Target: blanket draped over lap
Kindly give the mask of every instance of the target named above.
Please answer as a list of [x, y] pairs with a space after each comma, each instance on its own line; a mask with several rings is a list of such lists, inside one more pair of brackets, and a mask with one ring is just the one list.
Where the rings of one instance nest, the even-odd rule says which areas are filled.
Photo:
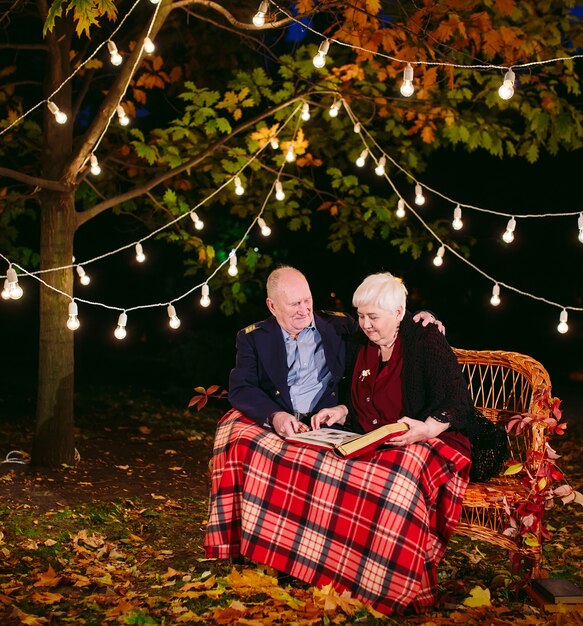
[[330, 583], [338, 591], [349, 590], [353, 596], [383, 613], [402, 613], [408, 606], [421, 613], [434, 605], [437, 582], [437, 568], [460, 515], [463, 497], [468, 480], [469, 460], [438, 439], [403, 447], [385, 448], [361, 458], [344, 459], [329, 450], [291, 444], [232, 409], [219, 421], [215, 440], [209, 518], [204, 544], [207, 558], [233, 558], [241, 555], [255, 562], [265, 564], [317, 587]]

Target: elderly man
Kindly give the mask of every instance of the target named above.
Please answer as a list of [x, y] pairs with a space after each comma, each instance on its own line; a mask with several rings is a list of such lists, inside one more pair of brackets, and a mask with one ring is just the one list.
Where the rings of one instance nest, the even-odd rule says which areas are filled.
[[[305, 276], [295, 268], [284, 266], [273, 271], [267, 279], [267, 306], [273, 315], [238, 332], [236, 364], [229, 377], [229, 400], [232, 406], [262, 426], [274, 429], [277, 434], [284, 437], [298, 431], [300, 422], [310, 425], [310, 417], [319, 410], [339, 405], [339, 386], [344, 377], [345, 361], [345, 337], [359, 327], [350, 316], [340, 312], [325, 312], [314, 315], [311, 291]], [[422, 312], [415, 318], [425, 325], [435, 319], [430, 313]]]

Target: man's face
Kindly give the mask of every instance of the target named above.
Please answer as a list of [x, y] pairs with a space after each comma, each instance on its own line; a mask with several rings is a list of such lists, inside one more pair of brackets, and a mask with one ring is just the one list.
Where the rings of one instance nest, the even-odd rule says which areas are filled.
[[280, 279], [278, 287], [274, 294], [267, 298], [267, 305], [281, 327], [292, 336], [296, 336], [313, 321], [313, 304], [312, 297], [308, 283], [300, 273], [291, 271], [285, 273]]

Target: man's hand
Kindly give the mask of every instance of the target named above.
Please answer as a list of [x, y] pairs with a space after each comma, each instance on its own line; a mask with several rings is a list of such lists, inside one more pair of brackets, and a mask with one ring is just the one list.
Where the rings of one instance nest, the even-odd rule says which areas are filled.
[[301, 429], [301, 422], [295, 418], [292, 414], [282, 411], [273, 414], [271, 418], [271, 423], [276, 433], [283, 438], [290, 436], [297, 432]]
[[330, 426], [333, 424], [338, 424], [342, 425], [345, 423], [348, 412], [346, 405], [338, 405], [338, 406], [322, 409], [311, 417], [311, 421], [312, 429], [317, 430], [323, 425]]
[[427, 311], [419, 311], [413, 318], [413, 322], [421, 322], [424, 327], [431, 323], [435, 324], [440, 332], [445, 336], [445, 328], [441, 321], [440, 321], [431, 313]]

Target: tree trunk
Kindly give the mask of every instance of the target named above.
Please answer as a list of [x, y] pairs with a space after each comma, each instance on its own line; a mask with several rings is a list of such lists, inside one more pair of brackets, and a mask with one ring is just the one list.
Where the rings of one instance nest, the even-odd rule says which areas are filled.
[[[40, 298], [39, 368], [37, 402], [37, 420], [32, 452], [32, 463], [36, 465], [56, 467], [64, 463], [73, 464], [75, 459], [74, 426], [74, 332], [66, 327], [69, 300], [60, 293], [41, 285]], [[41, 268], [57, 267], [71, 264], [76, 220], [74, 201], [74, 190], [69, 193], [45, 192], [41, 202]], [[60, 291], [71, 296], [73, 292], [73, 274], [71, 268], [48, 273], [43, 275], [45, 281]]]

